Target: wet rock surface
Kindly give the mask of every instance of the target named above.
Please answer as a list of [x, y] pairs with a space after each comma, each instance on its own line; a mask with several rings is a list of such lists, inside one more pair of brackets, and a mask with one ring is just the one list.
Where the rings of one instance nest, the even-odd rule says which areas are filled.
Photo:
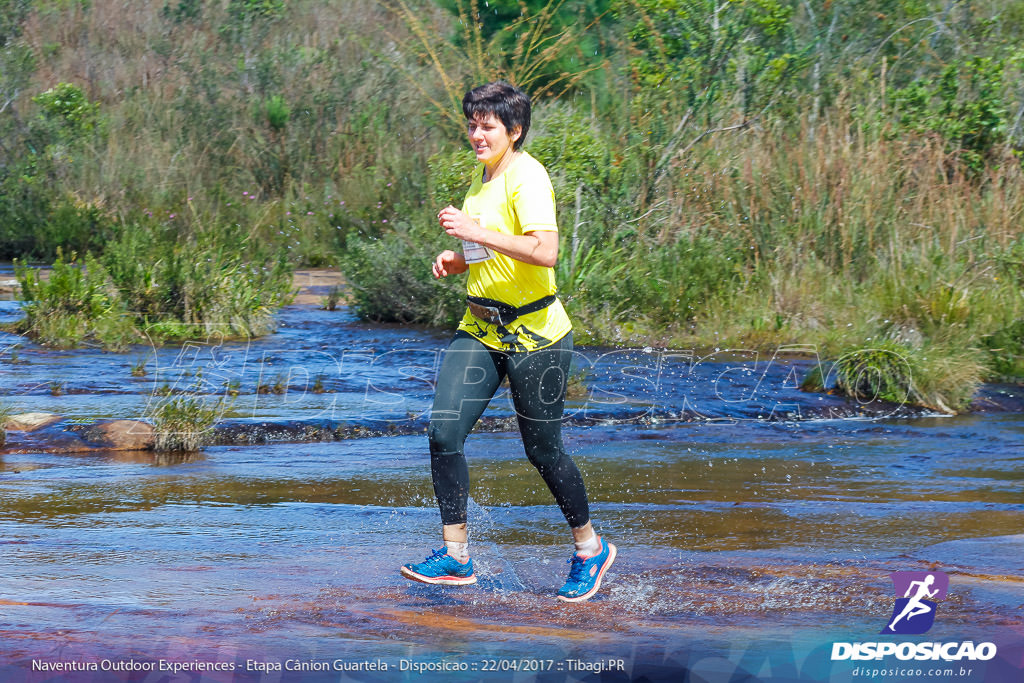
[[111, 420], [99, 422], [91, 425], [73, 425], [67, 429], [78, 434], [90, 448], [109, 450], [149, 450], [153, 448], [155, 437], [153, 424], [138, 420]]
[[5, 423], [5, 429], [9, 431], [24, 432], [31, 432], [48, 426], [60, 421], [62, 417], [52, 413], [34, 412], [14, 415], [8, 417]]
[[1005, 412], [1024, 413], [1024, 385], [1016, 384], [986, 384], [980, 388], [970, 407], [970, 413], [982, 413]]
[[[40, 413], [29, 419], [28, 427], [21, 423], [11, 432], [24, 432], [11, 435], [6, 446], [0, 441], [0, 451], [83, 452], [95, 450], [149, 450], [153, 448], [155, 437], [153, 424], [139, 420], [105, 420], [90, 424], [70, 423], [60, 416]], [[360, 423], [317, 420], [245, 421], [223, 420], [210, 431], [204, 442], [209, 446], [284, 443], [305, 443], [419, 434], [427, 432], [428, 420], [424, 417], [393, 422], [366, 420]], [[708, 424], [733, 422], [734, 418], [713, 418], [694, 412], [671, 412], [646, 410], [598, 412], [564, 418], [565, 428], [617, 425], [664, 426], [679, 423]], [[821, 410], [808, 410], [768, 415], [757, 419], [767, 423], [840, 419], [909, 418], [930, 415], [925, 410], [884, 403], [858, 404], [852, 402], [847, 407], [831, 406]], [[519, 432], [516, 417], [484, 416], [474, 428], [475, 433]]]

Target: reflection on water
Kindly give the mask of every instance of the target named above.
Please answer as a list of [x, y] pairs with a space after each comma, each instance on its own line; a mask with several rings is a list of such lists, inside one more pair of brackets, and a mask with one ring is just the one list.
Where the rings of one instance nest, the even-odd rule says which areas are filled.
[[[686, 659], [697, 648], [704, 658], [736, 656], [736, 649], [805, 648], [808, 662], [823, 637], [867, 638], [879, 632], [892, 607], [890, 571], [944, 568], [953, 584], [932, 637], [1024, 637], [1019, 608], [1024, 602], [1024, 492], [1021, 488], [1024, 416], [1008, 413], [949, 418], [767, 421], [782, 406], [804, 416], [837, 398], [803, 394], [785, 384], [795, 360], [770, 368], [748, 358], [745, 372], [728, 359], [707, 375], [710, 362], [670, 367], [641, 351], [598, 362], [589, 394], [576, 408], [611, 415], [689, 407], [715, 420], [572, 426], [565, 437], [586, 478], [598, 530], [619, 545], [620, 555], [597, 599], [574, 607], [554, 602], [571, 548], [563, 521], [541, 480], [526, 462], [515, 433], [474, 433], [467, 444], [472, 476], [471, 541], [481, 581], [463, 590], [406, 583], [396, 569], [440, 544], [423, 433], [328, 442], [214, 447], [195, 457], [158, 459], [147, 453], [7, 453], [0, 464], [0, 666], [50, 656], [174, 658], [196, 660], [359, 658], [533, 656], [557, 659], [623, 656], [697, 670], [711, 664]], [[340, 348], [366, 348], [372, 359], [324, 375], [325, 393], [265, 396], [250, 392], [247, 419], [295, 420], [331, 408], [336, 419], [417, 420], [430, 399], [425, 347], [445, 341], [425, 333], [365, 327], [346, 317], [292, 310], [282, 334], [245, 346], [247, 357], [264, 359], [253, 367], [224, 363], [214, 380], [208, 363], [202, 377], [212, 385], [231, 376], [254, 388], [260, 374], [318, 354], [338, 361]], [[16, 361], [3, 363], [6, 396], [25, 410], [50, 410], [66, 416], [139, 416], [157, 380], [130, 378], [131, 358], [92, 351], [52, 352], [19, 342]], [[82, 392], [55, 397], [38, 388], [57, 375]], [[405, 346], [411, 352], [382, 362], [372, 352]], [[153, 358], [173, 368], [181, 350], [159, 350]], [[508, 414], [499, 399], [493, 414]]]

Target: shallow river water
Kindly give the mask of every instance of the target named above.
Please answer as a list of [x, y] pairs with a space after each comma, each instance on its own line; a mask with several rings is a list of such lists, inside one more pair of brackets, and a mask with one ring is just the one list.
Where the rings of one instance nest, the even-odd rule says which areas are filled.
[[[203, 343], [109, 355], [97, 350], [52, 351], [11, 335], [0, 335], [0, 398], [18, 412], [45, 411], [61, 414], [65, 425], [112, 417], [140, 419], [168, 390], [223, 405], [219, 443], [184, 459], [134, 451], [56, 452], [43, 437], [13, 436], [0, 461], [0, 681], [105, 680], [187, 681], [494, 680], [855, 681], [859, 680], [1024, 681], [1024, 414], [1003, 410], [944, 418], [800, 391], [795, 386], [814, 361], [807, 347], [773, 353], [582, 349], [564, 437], [588, 484], [595, 526], [620, 550], [597, 598], [570, 606], [554, 601], [571, 549], [565, 524], [544, 485], [525, 460], [517, 433], [502, 430], [512, 410], [501, 393], [467, 444], [473, 486], [469, 525], [479, 583], [459, 590], [409, 583], [396, 570], [441, 545], [424, 433], [433, 378], [447, 335], [407, 327], [366, 325], [347, 313], [294, 307], [283, 310], [278, 334], [249, 342], [208, 337]], [[883, 636], [896, 596], [890, 572], [945, 572], [950, 588], [927, 635]], [[999, 653], [987, 660], [836, 659], [836, 642], [991, 642]], [[1021, 394], [1018, 387], [987, 387], [993, 399]], [[16, 304], [0, 301], [0, 321], [17, 318]], [[332, 431], [345, 439], [310, 441]]]

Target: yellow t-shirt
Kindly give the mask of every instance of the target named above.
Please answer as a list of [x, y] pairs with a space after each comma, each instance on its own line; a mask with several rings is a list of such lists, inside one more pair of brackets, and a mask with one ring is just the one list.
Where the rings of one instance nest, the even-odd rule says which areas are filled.
[[[480, 223], [484, 228], [514, 235], [535, 231], [557, 231], [554, 194], [550, 180], [544, 166], [526, 152], [522, 152], [500, 176], [486, 183], [482, 183], [483, 165], [477, 168], [461, 209]], [[554, 269], [525, 263], [491, 250], [491, 257], [484, 261], [469, 264], [468, 294], [500, 301], [518, 307], [556, 293]], [[467, 309], [458, 329], [474, 336], [487, 346], [503, 351], [530, 351], [543, 348], [556, 342], [571, 330], [571, 323], [561, 302], [557, 299], [553, 304], [542, 310], [527, 314], [504, 326], [492, 324], [473, 316]]]

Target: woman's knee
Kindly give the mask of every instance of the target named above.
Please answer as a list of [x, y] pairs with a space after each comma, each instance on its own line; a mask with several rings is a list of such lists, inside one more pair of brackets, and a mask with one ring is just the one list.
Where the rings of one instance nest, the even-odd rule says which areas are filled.
[[431, 456], [449, 455], [461, 453], [467, 434], [461, 425], [459, 420], [431, 420], [428, 429], [428, 439]]
[[526, 454], [530, 463], [543, 475], [548, 472], [557, 470], [563, 459], [568, 457], [565, 451], [560, 439], [558, 441], [544, 442], [536, 442], [526, 447]]

